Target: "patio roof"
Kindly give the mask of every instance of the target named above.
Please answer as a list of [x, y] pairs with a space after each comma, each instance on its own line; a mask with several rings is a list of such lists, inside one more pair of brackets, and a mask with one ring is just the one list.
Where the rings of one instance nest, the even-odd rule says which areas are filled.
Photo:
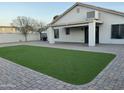
[[[89, 22], [90, 23], [94, 21], [92, 20], [87, 21], [89, 20], [87, 20], [82, 22], [77, 23], [73, 23], [65, 24], [53, 25], [50, 26], [55, 27], [76, 27], [83, 26], [87, 26]], [[96, 20], [95, 19], [96, 23], [98, 23], [102, 24], [104, 22], [100, 20]]]

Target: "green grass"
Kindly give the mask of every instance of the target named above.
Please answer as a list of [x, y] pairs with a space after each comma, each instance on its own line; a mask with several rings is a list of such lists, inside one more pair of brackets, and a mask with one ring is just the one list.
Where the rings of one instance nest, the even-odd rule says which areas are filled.
[[27, 67], [37, 71], [48, 75], [54, 77], [58, 79], [69, 83], [78, 85], [81, 84], [87, 83], [94, 79], [108, 64], [115, 56], [114, 54], [100, 53], [92, 52], [78, 51], [62, 49], [50, 48], [44, 47], [40, 47], [21, 45], [16, 46], [6, 47], [0, 48], [0, 57], [10, 60], [16, 63]]

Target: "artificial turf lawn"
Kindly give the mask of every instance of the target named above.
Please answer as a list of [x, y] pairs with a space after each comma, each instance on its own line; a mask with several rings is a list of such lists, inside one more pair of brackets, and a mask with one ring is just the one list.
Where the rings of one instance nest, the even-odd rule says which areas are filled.
[[37, 71], [48, 75], [56, 78], [63, 81], [73, 84], [82, 84], [90, 82], [91, 80], [95, 78], [100, 71], [104, 69], [107, 65], [115, 56], [114, 54], [100, 53], [92, 52], [80, 51], [61, 49], [54, 48], [40, 47], [23, 45], [20, 45], [16, 46], [4, 47], [0, 48], [0, 57], [10, 60], [16, 63], [27, 67]]

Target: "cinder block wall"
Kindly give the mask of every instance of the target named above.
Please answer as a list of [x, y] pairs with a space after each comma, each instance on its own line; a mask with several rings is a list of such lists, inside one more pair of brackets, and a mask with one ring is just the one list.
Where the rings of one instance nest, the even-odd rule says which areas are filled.
[[[24, 35], [23, 35], [20, 33], [0, 33], [0, 43], [4, 43], [15, 42], [25, 41], [25, 39]], [[27, 40], [30, 41], [40, 40], [40, 36], [39, 33], [29, 33], [27, 37]]]

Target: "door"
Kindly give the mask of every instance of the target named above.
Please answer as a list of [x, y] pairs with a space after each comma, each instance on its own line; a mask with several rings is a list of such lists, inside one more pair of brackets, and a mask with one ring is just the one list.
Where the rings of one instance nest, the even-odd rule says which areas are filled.
[[85, 42], [83, 42], [87, 44], [88, 42], [88, 37], [89, 39], [88, 35], [89, 37], [88, 32], [88, 27], [89, 26], [85, 27], [84, 32]]
[[96, 39], [95, 37], [96, 44], [99, 44], [99, 26], [96, 26]]

